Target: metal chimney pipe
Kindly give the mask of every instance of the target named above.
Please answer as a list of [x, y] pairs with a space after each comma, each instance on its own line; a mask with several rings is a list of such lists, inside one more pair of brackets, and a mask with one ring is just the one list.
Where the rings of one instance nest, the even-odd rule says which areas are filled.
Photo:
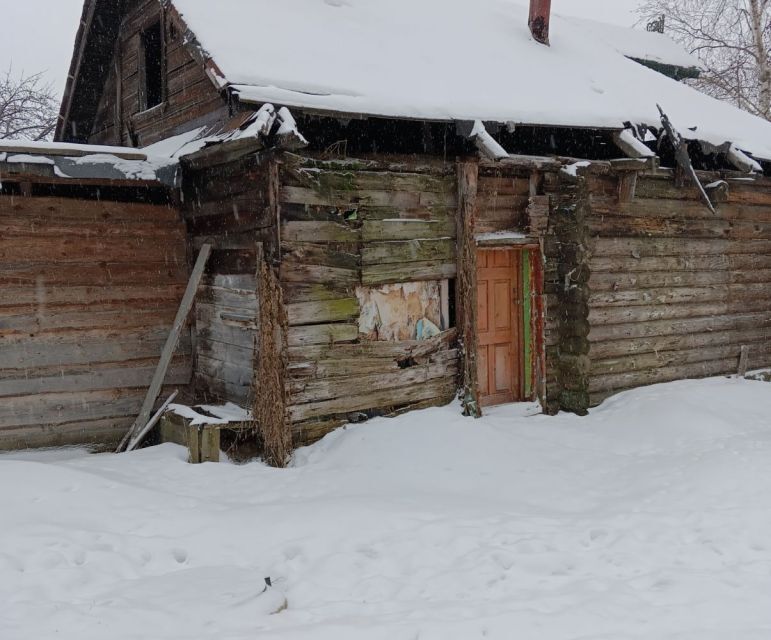
[[529, 26], [534, 39], [540, 43], [549, 46], [549, 33], [551, 9], [551, 0], [530, 0]]

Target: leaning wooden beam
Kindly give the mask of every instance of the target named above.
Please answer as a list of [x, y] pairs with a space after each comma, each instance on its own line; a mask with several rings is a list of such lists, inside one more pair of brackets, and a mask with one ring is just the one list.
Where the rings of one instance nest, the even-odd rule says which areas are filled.
[[300, 132], [296, 122], [290, 111], [286, 107], [282, 107], [278, 110], [277, 117], [279, 127], [276, 133], [277, 146], [283, 149], [293, 150], [298, 150], [308, 146], [308, 142]]
[[688, 151], [687, 144], [674, 127], [668, 117], [663, 110], [661, 106], [657, 105], [661, 115], [661, 122], [674, 148], [676, 160], [679, 166], [691, 180], [699, 192], [701, 199], [711, 212], [716, 215], [717, 213], [711, 201], [699, 179], [693, 166]]
[[132, 451], [137, 448], [161, 418], [168, 407], [176, 398], [179, 392], [175, 390], [156, 412], [144, 428], [128, 443], [126, 451]]
[[477, 120], [474, 125], [469, 138], [475, 144], [477, 148], [483, 156], [491, 160], [500, 160], [509, 157], [508, 153], [488, 132], [481, 121]]
[[170, 363], [172, 359], [182, 331], [193, 305], [208, 260], [211, 254], [212, 245], [204, 244], [200, 251], [186, 290], [182, 300], [171, 330], [161, 354], [160, 360], [155, 372], [138, 417], [117, 448], [117, 452], [123, 452], [128, 444], [146, 425], [151, 416], [153, 407], [162, 387]]

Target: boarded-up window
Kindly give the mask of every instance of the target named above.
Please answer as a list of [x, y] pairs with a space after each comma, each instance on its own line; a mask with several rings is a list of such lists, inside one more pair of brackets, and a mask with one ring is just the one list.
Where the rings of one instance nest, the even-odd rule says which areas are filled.
[[401, 341], [423, 339], [449, 327], [446, 299], [448, 290], [447, 281], [428, 281], [422, 282], [391, 284], [376, 288], [359, 287], [356, 292], [361, 308], [359, 323], [359, 330], [367, 339], [381, 341]]

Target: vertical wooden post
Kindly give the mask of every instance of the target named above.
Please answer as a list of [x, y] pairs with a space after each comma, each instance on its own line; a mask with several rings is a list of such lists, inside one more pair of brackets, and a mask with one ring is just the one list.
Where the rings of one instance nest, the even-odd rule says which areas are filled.
[[457, 258], [458, 262], [456, 290], [456, 315], [463, 348], [462, 395], [464, 414], [478, 418], [482, 415], [479, 399], [477, 365], [477, 250], [475, 232], [479, 165], [475, 162], [460, 162], [457, 169], [458, 189], [457, 238]]
[[269, 264], [261, 248], [258, 244], [257, 259], [257, 291], [259, 318], [257, 336], [256, 363], [254, 379], [254, 415], [262, 441], [264, 461], [271, 466], [284, 467], [289, 459], [293, 446], [289, 414], [287, 385], [288, 375], [288, 319], [279, 278], [273, 266]]

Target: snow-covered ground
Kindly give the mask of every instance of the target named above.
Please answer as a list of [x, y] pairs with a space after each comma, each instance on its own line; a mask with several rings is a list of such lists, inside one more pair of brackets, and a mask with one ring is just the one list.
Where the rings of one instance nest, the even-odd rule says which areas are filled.
[[[771, 631], [771, 383], [713, 379], [652, 387], [613, 398], [588, 418], [528, 416], [533, 407], [501, 407], [480, 421], [461, 418], [455, 405], [348, 428], [297, 454], [293, 467], [279, 472], [259, 464], [186, 465], [182, 449], [169, 445], [124, 455], [86, 456], [77, 451], [0, 456], [0, 636], [3, 640], [244, 639], [395, 640], [550, 639], [768, 640]], [[275, 588], [261, 595], [267, 575]], [[287, 597], [288, 609], [269, 616]]]

